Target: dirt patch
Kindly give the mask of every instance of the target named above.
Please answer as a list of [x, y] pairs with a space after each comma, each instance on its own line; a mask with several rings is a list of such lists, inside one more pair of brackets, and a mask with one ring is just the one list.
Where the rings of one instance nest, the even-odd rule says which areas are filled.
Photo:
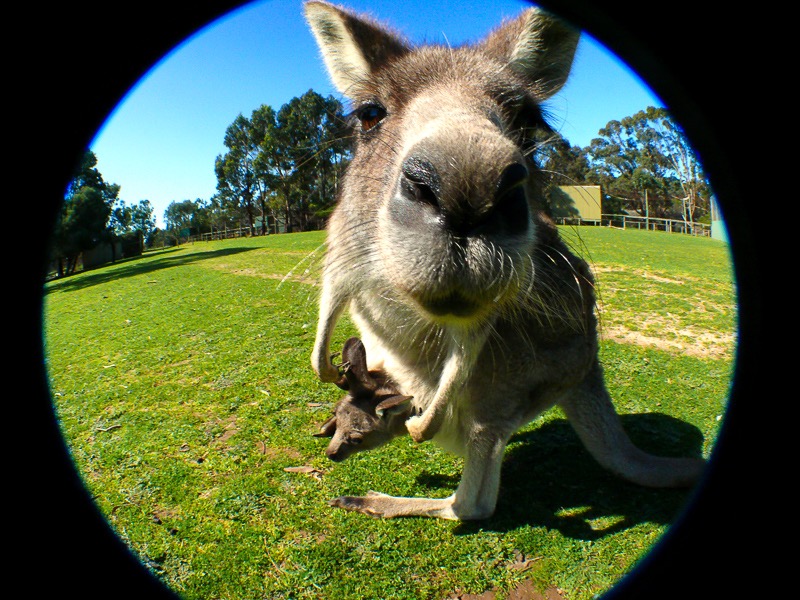
[[499, 600], [503, 599], [508, 600], [567, 600], [562, 589], [552, 586], [547, 587], [544, 592], [537, 590], [531, 580], [525, 580], [519, 584], [506, 595], [499, 595], [497, 591], [491, 590], [478, 594], [451, 594], [446, 600]]
[[532, 581], [528, 580], [521, 583], [509, 593], [508, 600], [566, 600], [562, 590], [554, 586], [550, 586], [542, 593], [534, 588]]
[[281, 281], [290, 281], [310, 285], [317, 285], [319, 281], [318, 277], [313, 277], [309, 275], [288, 273], [289, 274], [269, 273], [253, 268], [235, 268], [227, 264], [212, 264], [207, 266], [208, 268], [229, 273], [229, 274]]
[[215, 445], [219, 445], [223, 448], [227, 448], [227, 441], [240, 431], [237, 426], [237, 421], [235, 415], [226, 420], [215, 420], [213, 424], [216, 425], [222, 425], [224, 429], [222, 432], [214, 437], [211, 444]]
[[261, 441], [257, 442], [257, 451], [270, 460], [286, 459], [287, 458], [296, 461], [302, 460], [303, 456], [297, 449], [286, 447], [278, 448], [267, 446], [265, 442]]
[[698, 332], [686, 329], [675, 329], [664, 332], [675, 336], [658, 337], [631, 330], [623, 326], [601, 327], [600, 334], [601, 339], [605, 340], [654, 348], [678, 354], [683, 354], [703, 358], [723, 359], [732, 357], [736, 337], [732, 335], [725, 335], [708, 332]]
[[592, 270], [596, 273], [611, 273], [616, 272], [620, 273], [631, 274], [660, 283], [667, 283], [679, 285], [685, 285], [690, 278], [680, 279], [658, 275], [649, 272], [641, 269], [624, 269], [607, 266], [600, 266], [594, 265]]

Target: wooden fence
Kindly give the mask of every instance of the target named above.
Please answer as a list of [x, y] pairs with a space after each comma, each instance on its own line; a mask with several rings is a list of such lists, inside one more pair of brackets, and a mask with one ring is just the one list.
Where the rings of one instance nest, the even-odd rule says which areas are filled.
[[[560, 217], [553, 219], [560, 225], [582, 225], [614, 227], [624, 229], [630, 228], [688, 234], [698, 236], [711, 236], [711, 226], [703, 223], [688, 223], [682, 220], [624, 215], [614, 215], [602, 214], [600, 220], [588, 220], [577, 217]], [[182, 238], [182, 242], [186, 241], [190, 242], [219, 240], [250, 236], [252, 233], [250, 227], [241, 227], [239, 228], [220, 230]], [[255, 235], [260, 235], [260, 228], [257, 228]]]
[[[219, 240], [251, 236], [251, 231], [250, 227], [241, 227], [236, 229], [227, 229], [204, 233], [198, 235], [190, 236], [189, 241], [204, 241]], [[260, 234], [260, 228], [256, 230], [256, 235]]]
[[682, 220], [624, 215], [614, 215], [602, 214], [600, 220], [587, 220], [576, 217], [561, 217], [554, 220], [560, 225], [588, 225], [614, 227], [624, 229], [630, 228], [688, 234], [698, 236], [711, 236], [711, 226], [703, 223], [689, 223]]

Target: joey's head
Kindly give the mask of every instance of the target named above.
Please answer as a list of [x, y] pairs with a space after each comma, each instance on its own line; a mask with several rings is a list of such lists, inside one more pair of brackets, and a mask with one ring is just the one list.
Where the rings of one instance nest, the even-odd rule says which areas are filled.
[[345, 367], [345, 377], [337, 384], [349, 393], [335, 405], [334, 415], [323, 424], [315, 437], [331, 437], [326, 454], [332, 461], [341, 462], [354, 453], [376, 448], [405, 432], [404, 422], [411, 414], [411, 397], [400, 394], [386, 379], [384, 373], [367, 370], [365, 346], [356, 338], [350, 338], [345, 344], [342, 354]]
[[305, 11], [331, 77], [341, 92], [351, 99], [356, 119], [356, 148], [337, 211], [369, 219], [377, 245], [363, 260], [381, 270], [395, 296], [415, 307], [423, 318], [437, 323], [470, 326], [506, 306], [533, 278], [532, 250], [537, 242], [539, 213], [541, 207], [540, 172], [530, 157], [535, 145], [549, 131], [540, 105], [561, 88], [567, 79], [579, 34], [540, 9], [529, 9], [475, 45], [454, 48], [428, 45], [415, 48], [377, 23], [322, 2], [307, 2]]

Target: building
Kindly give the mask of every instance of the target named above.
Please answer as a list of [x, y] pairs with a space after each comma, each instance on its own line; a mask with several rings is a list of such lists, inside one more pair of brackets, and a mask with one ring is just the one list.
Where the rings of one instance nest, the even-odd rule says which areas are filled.
[[549, 195], [550, 206], [552, 215], [555, 219], [573, 219], [592, 222], [599, 224], [601, 220], [602, 210], [602, 198], [601, 185], [575, 185], [573, 186], [559, 186], [551, 188]]

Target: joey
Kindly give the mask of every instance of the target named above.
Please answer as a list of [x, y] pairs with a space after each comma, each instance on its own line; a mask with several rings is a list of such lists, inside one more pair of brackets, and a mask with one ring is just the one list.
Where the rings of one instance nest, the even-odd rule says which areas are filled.
[[344, 375], [336, 383], [342, 389], [348, 392], [335, 406], [334, 415], [323, 424], [315, 437], [327, 437], [331, 438], [325, 454], [332, 460], [338, 462], [344, 460], [354, 453], [379, 447], [394, 438], [406, 433], [405, 422], [410, 415], [412, 397], [401, 394], [392, 381], [381, 371], [368, 369], [364, 344], [357, 338], [350, 338], [345, 342], [342, 353]]

